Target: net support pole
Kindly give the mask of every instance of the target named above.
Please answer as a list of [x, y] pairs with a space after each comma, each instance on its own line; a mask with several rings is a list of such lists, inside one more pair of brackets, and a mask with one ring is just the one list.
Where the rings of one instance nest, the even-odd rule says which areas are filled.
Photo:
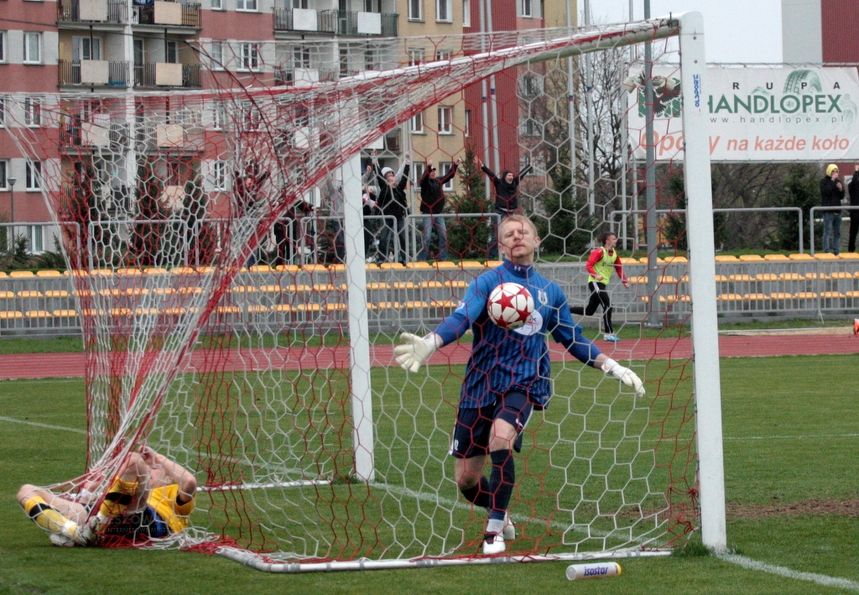
[[[370, 378], [371, 366], [367, 297], [367, 289], [362, 204], [360, 158], [356, 153], [341, 167], [344, 213], [344, 233], [350, 349], [351, 404], [353, 420], [353, 442], [355, 475], [358, 480], [371, 482], [374, 478], [374, 443], [372, 397]], [[343, 121], [354, 121], [347, 118]]]
[[716, 298], [713, 217], [706, 96], [704, 90], [706, 67], [704, 47], [703, 20], [700, 13], [690, 12], [680, 16], [680, 38], [683, 109], [683, 125], [685, 141], [684, 177], [687, 206], [686, 216], [690, 263], [690, 292], [693, 306], [692, 333], [694, 360], [697, 436], [702, 537], [703, 544], [714, 551], [724, 551], [726, 547], [726, 526], [720, 378]]

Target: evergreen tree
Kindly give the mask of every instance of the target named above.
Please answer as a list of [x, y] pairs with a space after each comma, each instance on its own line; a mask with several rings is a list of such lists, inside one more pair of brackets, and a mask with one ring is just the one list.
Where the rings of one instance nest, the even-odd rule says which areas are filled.
[[137, 215], [130, 242], [128, 257], [128, 265], [137, 267], [156, 266], [161, 264], [159, 254], [161, 246], [161, 241], [165, 231], [165, 225], [162, 221], [167, 217], [168, 209], [161, 198], [162, 185], [154, 171], [154, 164], [148, 160], [138, 165], [137, 208]]
[[[491, 218], [487, 217], [473, 217], [453, 218], [448, 227], [448, 247], [450, 256], [454, 259], [487, 258], [490, 237], [492, 233]], [[449, 195], [446, 209], [457, 214], [492, 213], [495, 209], [486, 196], [483, 173], [474, 163], [475, 152], [471, 146], [466, 146], [465, 157], [458, 170], [462, 192], [458, 195]]]

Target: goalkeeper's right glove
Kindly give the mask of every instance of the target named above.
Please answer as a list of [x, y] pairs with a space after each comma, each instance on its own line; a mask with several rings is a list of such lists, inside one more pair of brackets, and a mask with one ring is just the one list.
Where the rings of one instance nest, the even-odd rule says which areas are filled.
[[433, 353], [442, 345], [442, 338], [433, 332], [422, 338], [416, 335], [409, 333], [402, 333], [400, 336], [401, 343], [394, 348], [395, 361], [404, 369], [413, 373], [418, 371], [421, 365], [426, 362]]
[[624, 384], [631, 387], [635, 390], [637, 398], [645, 396], [645, 389], [641, 380], [632, 370], [621, 365], [611, 358], [606, 358], [601, 368], [606, 374], [610, 374], [619, 380]]

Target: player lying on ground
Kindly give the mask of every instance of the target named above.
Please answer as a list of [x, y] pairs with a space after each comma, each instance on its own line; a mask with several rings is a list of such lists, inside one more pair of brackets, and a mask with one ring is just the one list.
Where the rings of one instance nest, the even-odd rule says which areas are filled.
[[85, 485], [78, 493], [58, 495], [39, 487], [26, 484], [19, 489], [17, 497], [19, 503], [30, 518], [49, 533], [51, 542], [57, 545], [96, 545], [106, 538], [124, 539], [139, 542], [152, 538], [162, 538], [182, 531], [188, 527], [190, 514], [194, 508], [194, 500], [197, 484], [193, 474], [179, 464], [145, 446], [141, 450], [130, 454], [111, 483], [95, 515], [90, 514], [99, 497], [89, 491], [94, 482]]
[[[547, 338], [549, 334], [580, 361], [614, 376], [641, 396], [646, 394], [642, 382], [634, 372], [608, 357], [583, 335], [580, 327], [573, 322], [565, 295], [558, 285], [540, 275], [533, 266], [536, 250], [540, 242], [535, 225], [524, 215], [510, 215], [499, 224], [499, 247], [504, 259], [503, 265], [484, 273], [472, 282], [459, 306], [434, 331], [423, 338], [407, 333], [401, 335], [402, 343], [395, 348], [396, 361], [406, 370], [416, 372], [437, 349], [457, 340], [470, 328], [473, 333], [473, 344], [462, 387], [451, 452], [455, 460], [455, 480], [463, 496], [471, 502], [488, 510], [482, 553], [495, 554], [505, 551], [505, 540], [515, 539], [515, 530], [506, 513], [515, 482], [515, 470], [512, 452], [521, 450], [521, 435], [533, 408], [545, 409], [551, 395], [550, 359]], [[514, 330], [507, 330], [491, 322], [487, 310], [487, 299], [495, 287], [504, 282], [519, 283], [534, 297], [535, 308], [525, 324]], [[487, 454], [491, 460], [491, 474], [488, 479], [483, 475]]]

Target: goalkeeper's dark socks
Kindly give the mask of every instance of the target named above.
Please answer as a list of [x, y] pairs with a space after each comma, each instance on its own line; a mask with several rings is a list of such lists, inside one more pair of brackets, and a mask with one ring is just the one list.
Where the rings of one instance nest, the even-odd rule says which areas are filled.
[[466, 488], [460, 488], [461, 492], [466, 499], [474, 504], [483, 508], [489, 508], [491, 503], [489, 483], [485, 477], [481, 477], [479, 483], [473, 486]]
[[509, 504], [515, 482], [515, 466], [511, 450], [498, 450], [490, 453], [492, 464], [492, 469], [489, 484], [489, 489], [491, 500], [490, 511], [490, 519], [499, 518], [503, 521], [504, 516]]
[[27, 499], [23, 504], [23, 508], [30, 518], [39, 526], [51, 533], [56, 534], [61, 534], [73, 539], [77, 533], [77, 523], [69, 519], [48, 504], [42, 497], [35, 495]]

